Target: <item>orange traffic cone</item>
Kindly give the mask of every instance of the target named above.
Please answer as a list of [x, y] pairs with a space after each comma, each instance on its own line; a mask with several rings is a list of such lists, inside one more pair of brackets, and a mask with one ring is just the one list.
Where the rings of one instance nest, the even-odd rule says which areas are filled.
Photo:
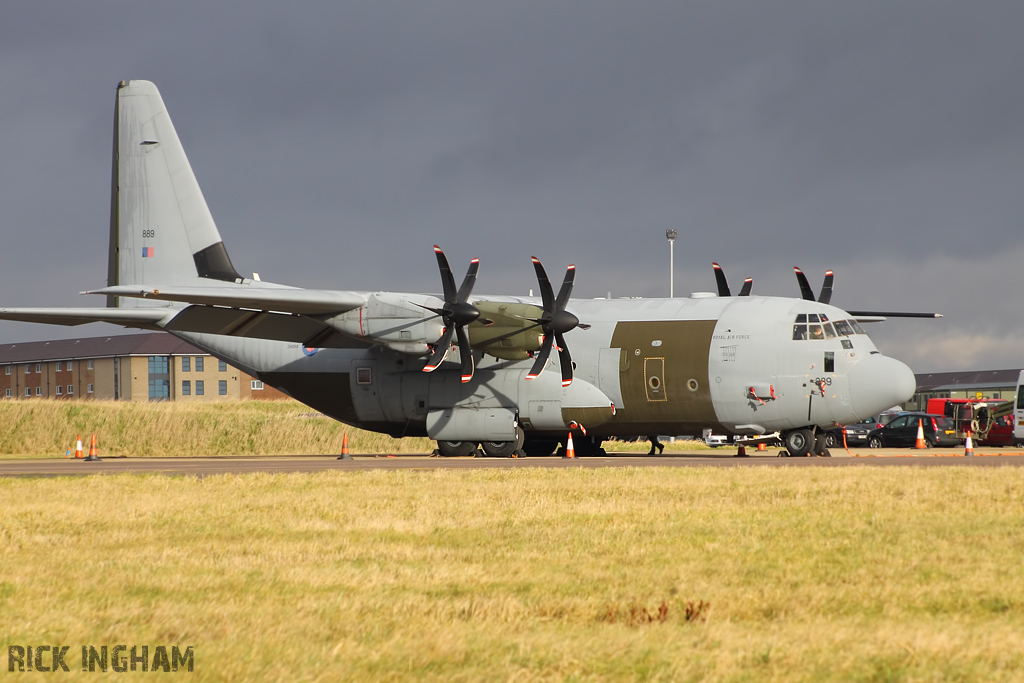
[[738, 447], [738, 451], [736, 455], [736, 457], [747, 457], [747, 456], [744, 445], [739, 445]]
[[97, 452], [97, 443], [96, 434], [92, 433], [89, 454], [87, 458], [84, 459], [87, 461], [100, 461]]
[[352, 460], [351, 456], [349, 453], [348, 440], [347, 433], [343, 434], [343, 439], [341, 453], [339, 460]]
[[973, 456], [974, 452], [971, 433], [968, 429], [965, 444], [965, 456]]
[[919, 421], [916, 438], [915, 449], [923, 449], [927, 448], [924, 437], [923, 430], [923, 424], [920, 418]]
[[75, 454], [75, 459], [84, 459], [82, 439], [80, 434], [77, 439]]
[[574, 448], [573, 444], [572, 435], [570, 431], [567, 439], [565, 453], [563, 457], [566, 458], [575, 458]]

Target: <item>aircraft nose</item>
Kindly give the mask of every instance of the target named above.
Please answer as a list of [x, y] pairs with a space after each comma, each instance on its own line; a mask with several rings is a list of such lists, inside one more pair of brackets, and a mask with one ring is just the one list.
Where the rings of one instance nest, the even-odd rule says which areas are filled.
[[848, 379], [852, 406], [858, 415], [863, 417], [872, 415], [909, 400], [916, 391], [916, 379], [910, 368], [898, 360], [878, 354], [872, 354], [858, 362], [849, 372]]

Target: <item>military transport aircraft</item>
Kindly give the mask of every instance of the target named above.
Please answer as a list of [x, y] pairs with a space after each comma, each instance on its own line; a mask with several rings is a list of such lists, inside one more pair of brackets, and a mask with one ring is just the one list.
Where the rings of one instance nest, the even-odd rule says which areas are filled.
[[905, 364], [880, 354], [858, 323], [903, 313], [846, 312], [829, 304], [833, 279], [830, 271], [817, 301], [802, 272], [796, 270], [802, 298], [754, 296], [748, 279], [739, 296], [731, 296], [723, 270], [715, 264], [718, 292], [695, 293], [688, 298], [570, 300], [575, 271], [570, 265], [556, 294], [539, 259], [532, 259], [541, 297], [473, 295], [480, 263], [474, 258], [459, 288], [443, 251], [435, 247], [443, 291], [433, 294], [300, 289], [241, 276], [233, 266], [157, 88], [149, 81], [135, 80], [117, 85], [107, 287], [86, 293], [106, 296], [106, 308], [0, 308], [1, 319], [68, 325], [102, 321], [132, 328], [166, 330], [335, 419], [354, 426], [395, 436], [429, 436], [445, 456], [470, 455], [480, 446], [490, 456], [551, 454], [572, 428], [578, 454], [595, 454], [609, 436], [716, 433], [759, 435], [780, 432], [786, 450], [796, 457], [823, 450], [817, 429], [854, 422], [909, 399], [916, 389], [914, 375]]

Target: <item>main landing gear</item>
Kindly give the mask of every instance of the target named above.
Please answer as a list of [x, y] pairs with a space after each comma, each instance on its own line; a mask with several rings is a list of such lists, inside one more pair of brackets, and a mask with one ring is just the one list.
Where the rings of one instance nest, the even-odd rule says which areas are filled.
[[811, 455], [830, 457], [827, 445], [827, 438], [825, 434], [816, 434], [812, 428], [803, 428], [784, 432], [782, 436], [783, 445], [786, 450], [784, 454], [790, 457], [804, 457]]

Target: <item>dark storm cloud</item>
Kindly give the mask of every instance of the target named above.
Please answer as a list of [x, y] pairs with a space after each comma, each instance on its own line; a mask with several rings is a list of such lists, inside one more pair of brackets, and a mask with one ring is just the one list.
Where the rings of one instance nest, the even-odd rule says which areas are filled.
[[[1018, 75], [1024, 62], [1021, 3], [886, 2], [561, 3], [372, 3], [278, 5], [269, 3], [66, 3], [58, 13], [34, 3], [7, 3], [0, 15], [0, 204], [2, 305], [98, 305], [74, 294], [104, 281], [113, 87], [120, 78], [147, 78], [158, 83], [236, 266], [291, 285], [424, 291], [438, 287], [429, 245], [440, 242], [456, 263], [482, 257], [481, 291], [523, 292], [534, 286], [528, 256], [536, 253], [554, 270], [578, 262], [580, 295], [662, 295], [667, 287], [664, 229], [678, 228], [676, 293], [712, 289], [711, 259], [725, 262], [733, 279], [754, 274], [760, 293], [796, 294], [790, 266], [838, 270], [836, 302], [852, 308], [935, 308], [948, 314], [940, 323], [890, 323], [871, 330], [885, 351], [910, 360], [915, 369], [940, 369], [964, 359], [972, 366], [1024, 365], [1024, 357], [1009, 341], [1022, 335], [1024, 304], [976, 295], [977, 280], [997, 281], [1013, 272], [1024, 251], [1020, 181], [1024, 167], [1024, 99]], [[79, 332], [0, 322], [0, 338], [10, 341]], [[946, 346], [914, 344], [916, 333], [952, 340]], [[977, 359], [955, 350], [968, 343], [991, 350]], [[26, 255], [46, 253], [45, 266]]]

